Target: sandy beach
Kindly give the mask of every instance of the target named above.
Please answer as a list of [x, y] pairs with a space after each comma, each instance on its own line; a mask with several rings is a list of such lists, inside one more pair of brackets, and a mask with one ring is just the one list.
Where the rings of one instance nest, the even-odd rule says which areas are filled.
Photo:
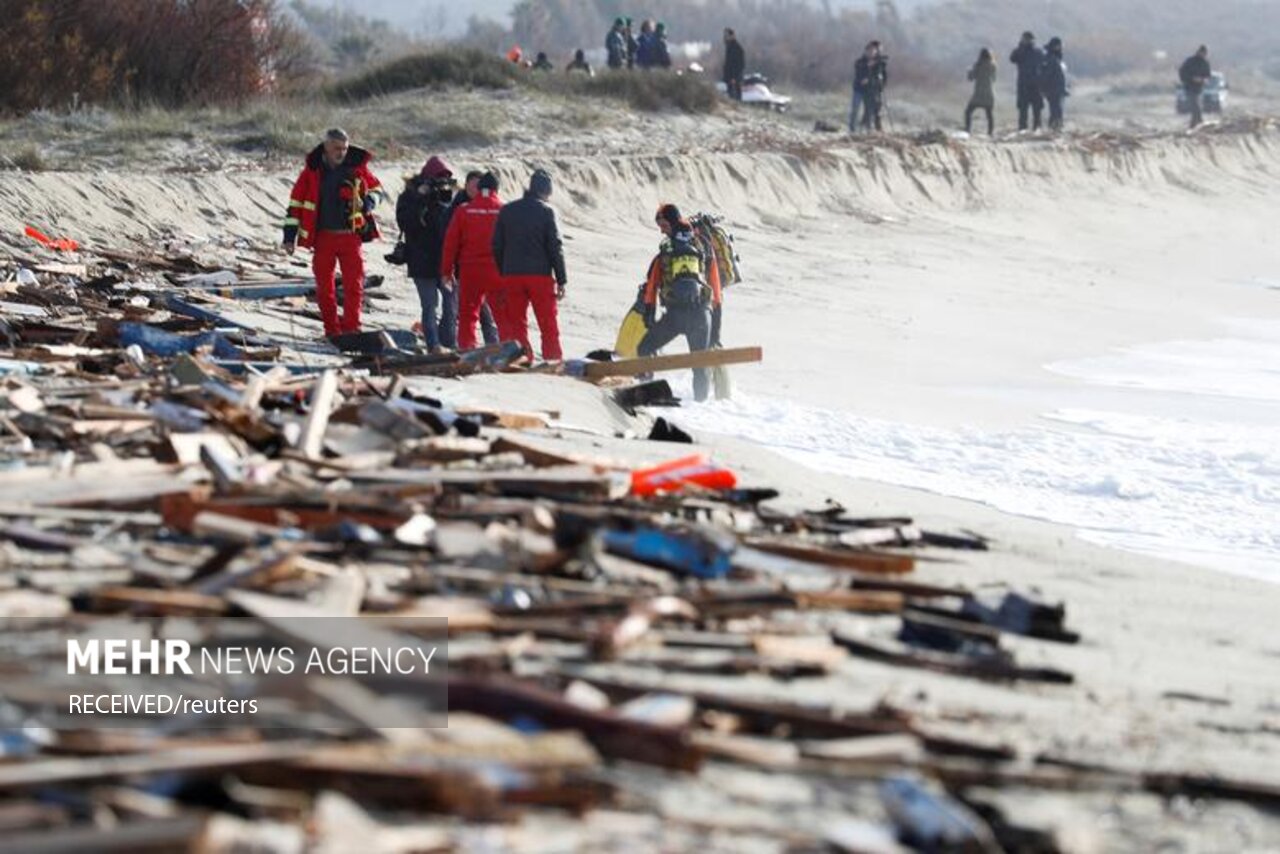
[[[849, 659], [833, 677], [781, 686], [762, 679], [662, 676], [704, 687], [864, 708], [882, 704], [910, 711], [935, 731], [1019, 748], [1020, 754], [1143, 772], [1192, 772], [1280, 783], [1280, 645], [1273, 628], [1280, 607], [1279, 452], [1272, 437], [1280, 402], [1265, 378], [1280, 322], [1280, 244], [1273, 239], [1280, 194], [1280, 127], [1262, 122], [1195, 133], [1076, 135], [1058, 139], [826, 141], [807, 145], [791, 134], [774, 148], [650, 153], [622, 139], [608, 155], [488, 151], [450, 155], [459, 166], [493, 165], [510, 199], [535, 165], [554, 172], [569, 261], [570, 295], [561, 314], [567, 354], [608, 346], [657, 243], [651, 215], [659, 200], [718, 211], [736, 235], [747, 279], [727, 296], [725, 344], [764, 346], [764, 364], [734, 369], [736, 400], [665, 412], [750, 484], [776, 487], [786, 507], [817, 507], [830, 498], [863, 515], [909, 514], [932, 529], [977, 532], [992, 540], [992, 551], [920, 563], [919, 580], [993, 590], [1006, 583], [1067, 603], [1067, 622], [1084, 637], [1077, 647], [1016, 641], [1020, 661], [1070, 670], [1075, 686], [1006, 687]], [[29, 217], [89, 243], [179, 233], [272, 242], [293, 170], [282, 167], [189, 173], [0, 173], [0, 230], [13, 235]], [[1260, 851], [1280, 849], [1280, 821], [1238, 803], [1002, 787], [989, 795], [1025, 821], [1056, 829], [1066, 851]], [[545, 442], [638, 461], [667, 459], [670, 448], [617, 436], [645, 431], [650, 413], [629, 419], [593, 387], [566, 378], [505, 376], [441, 383], [449, 401], [559, 412]], [[827, 827], [839, 821], [815, 781], [716, 766], [694, 783], [655, 796], [674, 827], [717, 819], [761, 829], [756, 850], [779, 850], [786, 826]], [[371, 326], [407, 327], [418, 311], [412, 287], [376, 257], [392, 299], [372, 304]], [[679, 849], [671, 828], [643, 827], [637, 837]], [[418, 163], [392, 162], [377, 170], [389, 186]], [[510, 834], [571, 832], [549, 825], [509, 829]], [[1191, 439], [1163, 433], [1171, 422], [1186, 425]]]

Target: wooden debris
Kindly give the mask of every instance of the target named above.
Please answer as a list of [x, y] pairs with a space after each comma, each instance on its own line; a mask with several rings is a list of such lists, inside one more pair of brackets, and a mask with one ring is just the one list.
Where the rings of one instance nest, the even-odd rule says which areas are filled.
[[763, 360], [763, 349], [759, 347], [746, 347], [742, 348], [712, 349], [685, 354], [646, 357], [608, 362], [588, 362], [584, 369], [586, 378], [593, 379], [621, 376], [635, 376], [648, 373], [694, 368], [707, 368], [716, 366], [759, 362]]
[[[594, 383], [611, 419], [641, 407], [674, 404], [669, 383], [627, 380], [643, 373], [761, 361], [758, 346], [608, 362], [528, 366], [514, 341], [461, 353], [429, 353], [409, 330], [373, 330], [327, 342], [298, 296], [314, 289], [290, 261], [243, 246], [215, 261], [176, 239], [133, 251], [87, 250], [70, 263], [40, 265], [41, 287], [0, 284], [0, 457], [0, 681], [6, 685], [0, 716], [15, 723], [0, 735], [0, 846], [32, 850], [466, 850], [484, 832], [522, 814], [556, 809], [577, 816], [614, 804], [628, 820], [658, 820], [711, 836], [719, 825], [654, 813], [652, 792], [666, 780], [694, 786], [707, 758], [801, 778], [816, 787], [919, 770], [949, 787], [1020, 786], [1058, 791], [1138, 791], [1276, 805], [1273, 785], [1174, 773], [1144, 774], [1026, 765], [997, 729], [987, 740], [934, 731], [943, 719], [895, 712], [884, 698], [855, 710], [804, 704], [808, 681], [831, 673], [853, 685], [881, 663], [906, 692], [923, 669], [965, 679], [1070, 684], [1070, 673], [1022, 664], [1024, 644], [1075, 642], [1062, 606], [1023, 592], [939, 583], [930, 571], [943, 547], [977, 560], [990, 541], [972, 532], [933, 533], [907, 517], [855, 515], [836, 505], [796, 513], [776, 508], [764, 486], [716, 480], [662, 495], [644, 495], [632, 473], [681, 456], [657, 442], [627, 449], [603, 432], [578, 429], [517, 394], [505, 405], [473, 405], [461, 383], [411, 380], [495, 372], [575, 373]], [[448, 673], [334, 674], [271, 695], [260, 718], [156, 717], [128, 730], [44, 720], [68, 652], [38, 648], [44, 631], [77, 632], [103, 619], [145, 639], [222, 623], [313, 651], [449, 640]], [[919, 814], [903, 796], [888, 811], [925, 844], [989, 841], [949, 795], [914, 787], [933, 807]], [[800, 849], [897, 850], [881, 831], [849, 824], [769, 835]], [[617, 422], [619, 434], [688, 440], [678, 425]], [[229, 695], [249, 688], [192, 679], [191, 696]], [[434, 689], [447, 688], [449, 709], [445, 710], [431, 705]], [[610, 850], [613, 838], [577, 847]]]

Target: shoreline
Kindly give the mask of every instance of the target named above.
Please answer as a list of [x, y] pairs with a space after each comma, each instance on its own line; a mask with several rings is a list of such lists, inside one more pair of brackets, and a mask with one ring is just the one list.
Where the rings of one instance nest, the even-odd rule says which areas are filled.
[[[1084, 543], [1132, 556], [1260, 581], [1269, 585], [1280, 585], [1280, 574], [1275, 570], [1280, 564], [1280, 555], [1218, 552], [1202, 549], [1198, 558], [1190, 555], [1198, 552], [1195, 544], [1162, 542], [1158, 535], [1127, 530], [1121, 527], [1107, 529], [1056, 517], [1048, 510], [1019, 509], [1015, 498], [1008, 495], [976, 494], [947, 490], [944, 484], [913, 483], [908, 479], [895, 479], [891, 473], [878, 474], [843, 470], [831, 473], [839, 477], [967, 503], [1016, 518], [1057, 526], [1070, 531], [1076, 539]], [[736, 433], [728, 433], [707, 426], [707, 422], [716, 420], [716, 412], [708, 409], [706, 413], [683, 421], [701, 433], [719, 438], [750, 442], [761, 450], [776, 454], [816, 473], [824, 473], [823, 460], [829, 458], [824, 452], [795, 447], [780, 447]], [[1020, 430], [1051, 429], [1091, 439], [1093, 434], [1070, 423], [1046, 426], [1032, 423]], [[858, 467], [862, 461], [851, 457], [834, 459], [840, 468], [851, 469]], [[1125, 544], [1126, 538], [1147, 540], [1149, 548]], [[921, 425], [900, 424], [904, 430], [919, 430]], [[1176, 551], [1180, 544], [1189, 554], [1181, 558]], [[682, 419], [678, 409], [670, 418], [679, 423]], [[918, 480], [929, 480], [926, 474], [918, 474]]]

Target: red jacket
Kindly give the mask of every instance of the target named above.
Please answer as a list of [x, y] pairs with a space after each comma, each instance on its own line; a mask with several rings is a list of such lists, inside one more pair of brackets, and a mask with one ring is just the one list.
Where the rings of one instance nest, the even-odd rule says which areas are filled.
[[[307, 155], [305, 165], [293, 187], [284, 223], [284, 241], [306, 247], [314, 246], [321, 188], [323, 145], [319, 145]], [[368, 168], [373, 156], [362, 148], [351, 146], [341, 167], [347, 174], [341, 191], [343, 199], [351, 204], [348, 219], [352, 232], [360, 233], [366, 242], [381, 236], [371, 210], [381, 195], [381, 184]]]
[[460, 269], [462, 277], [483, 287], [497, 285], [501, 277], [493, 255], [492, 237], [503, 203], [496, 193], [487, 195], [483, 192], [474, 199], [458, 207], [453, 213], [446, 233], [440, 275], [445, 279]]

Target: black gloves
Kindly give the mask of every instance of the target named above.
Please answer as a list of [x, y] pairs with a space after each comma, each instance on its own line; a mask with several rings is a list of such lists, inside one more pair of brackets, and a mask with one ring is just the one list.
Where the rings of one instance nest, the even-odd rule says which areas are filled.
[[710, 334], [710, 339], [709, 343], [711, 347], [721, 347], [720, 339], [722, 319], [722, 306], [716, 305], [712, 307]]

